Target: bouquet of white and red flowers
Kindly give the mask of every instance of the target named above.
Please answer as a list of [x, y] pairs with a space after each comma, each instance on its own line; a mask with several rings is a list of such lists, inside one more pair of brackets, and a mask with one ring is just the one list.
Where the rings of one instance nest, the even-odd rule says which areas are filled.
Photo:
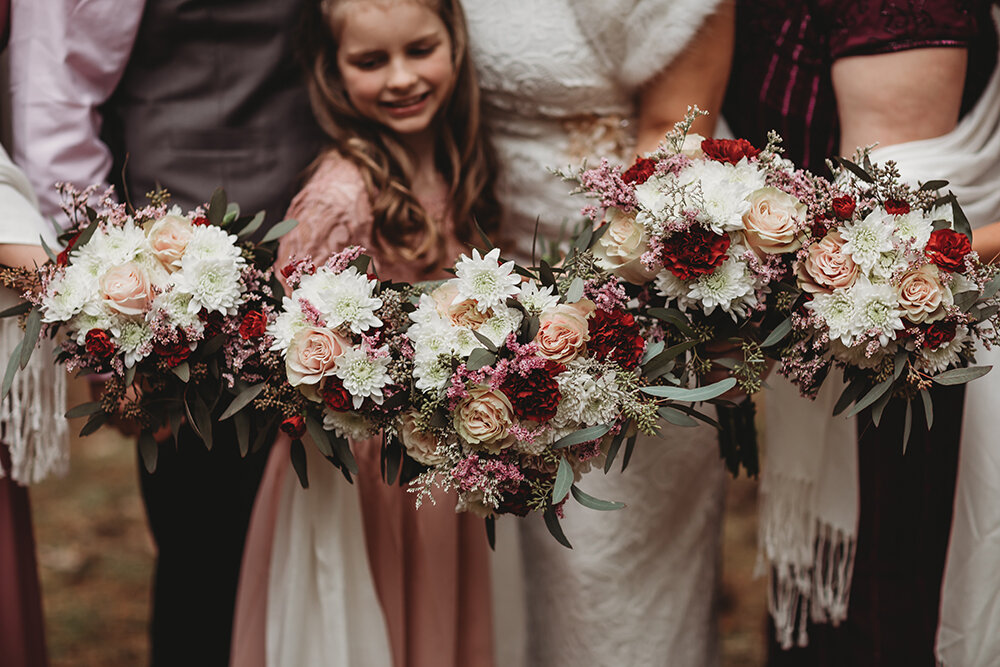
[[[58, 359], [70, 372], [78, 369], [107, 376], [100, 400], [73, 408], [67, 416], [91, 416], [82, 433], [92, 432], [113, 417], [140, 423], [140, 450], [148, 468], [155, 468], [157, 448], [151, 431], [169, 423], [175, 436], [183, 420], [211, 447], [214, 414], [247, 383], [258, 381], [266, 374], [264, 327], [273, 306], [270, 268], [277, 240], [294, 222], [279, 223], [257, 244], [245, 240], [262, 225], [264, 216], [240, 217], [237, 206], [228, 204], [221, 189], [214, 194], [210, 205], [186, 214], [167, 204], [169, 196], [160, 191], [148, 207], [134, 211], [106, 196], [97, 211], [86, 203], [93, 190], [82, 192], [64, 186], [65, 208], [72, 222], [63, 237], [69, 244], [35, 272], [23, 271], [15, 277], [28, 301], [5, 314], [26, 314], [26, 338], [8, 366], [8, 380], [27, 360], [40, 334], [64, 338]], [[244, 452], [262, 428], [250, 415], [242, 415], [238, 427]]]
[[954, 195], [937, 196], [947, 182], [932, 181], [915, 190], [901, 181], [893, 163], [874, 166], [862, 152], [863, 166], [839, 159], [838, 194], [831, 200], [829, 213], [798, 253], [795, 271], [796, 283], [807, 297], [793, 316], [793, 340], [782, 352], [782, 371], [807, 395], [815, 395], [832, 366], [843, 368], [847, 385], [837, 406], [837, 413], [854, 404], [851, 415], [871, 405], [877, 423], [881, 410], [894, 394], [910, 400], [920, 395], [931, 422], [930, 385], [961, 384], [984, 374], [990, 367], [973, 367], [975, 342], [994, 343], [997, 338], [999, 270], [982, 262], [972, 248], [970, 227]]

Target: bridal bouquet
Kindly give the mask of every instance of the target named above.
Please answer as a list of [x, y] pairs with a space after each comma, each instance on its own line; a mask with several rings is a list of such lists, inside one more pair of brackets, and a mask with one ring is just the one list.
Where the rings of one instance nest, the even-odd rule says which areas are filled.
[[[90, 416], [82, 434], [96, 430], [111, 417], [135, 421], [141, 425], [140, 450], [148, 469], [156, 468], [157, 446], [151, 435], [154, 428], [169, 424], [175, 437], [184, 418], [210, 448], [215, 408], [239, 392], [242, 385], [263, 378], [264, 328], [272, 308], [269, 267], [278, 237], [294, 225], [291, 221], [275, 226], [258, 245], [244, 240], [263, 224], [263, 212], [252, 218], [240, 218], [237, 206], [228, 204], [220, 189], [209, 206], [187, 213], [167, 205], [168, 195], [156, 192], [151, 205], [132, 212], [106, 195], [98, 211], [86, 205], [92, 190], [78, 192], [66, 186], [63, 191], [71, 223], [64, 237], [68, 244], [58, 255], [47, 249], [52, 261], [19, 277], [28, 284], [25, 303], [4, 314], [26, 314], [24, 340], [8, 366], [5, 391], [19, 364], [23, 368], [40, 334], [63, 338], [59, 359], [70, 373], [76, 369], [108, 376], [100, 400], [71, 409], [67, 416]], [[250, 415], [241, 416], [238, 430], [245, 450], [256, 425]]]
[[[677, 383], [662, 343], [648, 344], [634, 317], [623, 308], [625, 294], [615, 279], [583, 277], [561, 269], [557, 273], [543, 263], [539, 277], [500, 258], [498, 248], [482, 255], [475, 249], [456, 264], [456, 276], [421, 297], [406, 335], [412, 344], [414, 389], [412, 407], [403, 414], [396, 431], [408, 455], [428, 468], [413, 483], [419, 501], [435, 487], [458, 491], [458, 511], [470, 511], [486, 517], [542, 511], [552, 535], [568, 546], [558, 522], [561, 506], [570, 494], [584, 506], [604, 510], [621, 508], [621, 504], [592, 498], [574, 484], [593, 466], [608, 468], [627, 439], [625, 458], [629, 457], [638, 432], [655, 433], [658, 413], [681, 410], [665, 405], [666, 399], [699, 400], [699, 395], [679, 386], [649, 386], [657, 377]], [[705, 399], [718, 395], [736, 383], [732, 380], [707, 391]], [[644, 377], [642, 366], [658, 356], [657, 368]]]
[[815, 395], [832, 365], [843, 369], [848, 384], [837, 406], [838, 413], [853, 404], [852, 415], [871, 405], [876, 424], [886, 403], [894, 394], [909, 400], [920, 395], [931, 423], [930, 385], [960, 384], [985, 374], [990, 367], [973, 367], [975, 341], [996, 342], [998, 318], [997, 290], [1000, 286], [1000, 271], [981, 261], [972, 249], [970, 226], [953, 195], [938, 197], [937, 192], [946, 182], [932, 181], [915, 190], [902, 183], [894, 164], [872, 165], [864, 153], [864, 167], [840, 159], [839, 195], [832, 200], [828, 215], [798, 253], [795, 269], [796, 282], [809, 298], [793, 315], [794, 339], [783, 353], [781, 370], [807, 395]]
[[407, 299], [411, 288], [382, 283], [366, 272], [371, 262], [361, 246], [352, 246], [328, 258], [322, 265], [316, 266], [311, 258], [297, 258], [281, 270], [292, 293], [285, 297], [280, 311], [267, 328], [272, 350], [283, 360], [283, 372], [274, 375], [263, 403], [279, 406], [284, 420], [280, 428], [293, 437], [292, 462], [303, 486], [308, 486], [302, 438], [307, 432], [319, 450], [348, 476], [358, 471], [347, 440], [373, 437], [392, 424], [409, 401], [412, 349], [404, 334], [412, 306]]

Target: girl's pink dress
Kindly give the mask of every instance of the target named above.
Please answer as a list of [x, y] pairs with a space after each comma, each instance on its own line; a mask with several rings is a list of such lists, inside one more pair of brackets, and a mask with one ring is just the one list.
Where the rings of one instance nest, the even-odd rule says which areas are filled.
[[[415, 506], [414, 497], [405, 487], [385, 485], [380, 476], [380, 439], [351, 443], [361, 471], [354, 482], [359, 495], [364, 535], [337, 535], [338, 539], [365, 539], [369, 568], [358, 567], [347, 575], [372, 578], [384, 619], [394, 667], [489, 667], [493, 666], [492, 619], [488, 550], [482, 520], [467, 514], [456, 514], [454, 496], [438, 496], [436, 505]], [[234, 628], [232, 662], [235, 667], [261, 667], [276, 659], [273, 649], [265, 650], [266, 636], [293, 632], [295, 628], [276, 631], [267, 613], [273, 540], [282, 536], [279, 506], [287, 489], [289, 471], [288, 440], [284, 435], [274, 446], [255, 505], [243, 561]], [[367, 191], [355, 165], [333, 152], [324, 159], [303, 190], [294, 198], [287, 216], [299, 220], [299, 226], [282, 240], [278, 267], [292, 255], [310, 255], [318, 261], [352, 244], [370, 245], [372, 217]], [[446, 188], [442, 180], [432, 192], [417, 193], [419, 201], [431, 215], [445, 221], [448, 256], [456, 258], [465, 249], [455, 236], [446, 208]], [[372, 251], [380, 279], [409, 282], [449, 277], [421, 275], [414, 267], [382, 260]], [[360, 664], [368, 658], [337, 650], [340, 660]], [[331, 483], [347, 485], [339, 473]], [[339, 664], [330, 655], [325, 664]], [[309, 468], [326, 463], [318, 458]], [[291, 638], [307, 642], [308, 637]]]

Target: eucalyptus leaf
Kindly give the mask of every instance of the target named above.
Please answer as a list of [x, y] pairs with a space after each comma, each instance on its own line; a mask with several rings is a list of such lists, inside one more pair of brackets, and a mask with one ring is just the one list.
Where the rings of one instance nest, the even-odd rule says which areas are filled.
[[495, 517], [489, 516], [484, 519], [488, 543], [492, 551], [495, 551], [496, 541], [496, 534]]
[[33, 308], [33, 305], [29, 302], [26, 301], [10, 307], [0, 312], [0, 318], [4, 318], [21, 315], [27, 312]]
[[225, 227], [229, 225], [240, 217], [240, 208], [237, 202], [228, 202], [221, 226]]
[[613, 438], [606, 455], [604, 469], [605, 473], [609, 472], [614, 461], [625, 438], [629, 423], [627, 423], [622, 426], [617, 435]]
[[299, 224], [297, 220], [293, 219], [287, 219], [276, 224], [271, 228], [267, 232], [261, 240], [262, 244], [279, 239], [286, 234], [290, 232]]
[[48, 258], [52, 262], [58, 262], [56, 253], [49, 247], [44, 238], [45, 237], [40, 236], [39, 241], [42, 247]]
[[784, 320], [775, 327], [775, 328], [766, 338], [761, 344], [762, 348], [770, 347], [782, 341], [792, 330], [792, 322], [790, 317]]
[[596, 440], [607, 434], [613, 427], [609, 424], [601, 424], [578, 430], [563, 437], [554, 442], [551, 447], [555, 449], [568, 447]]
[[975, 315], [977, 322], [982, 322], [992, 317], [1000, 312], [1000, 308], [996, 304], [978, 309]]
[[540, 321], [538, 316], [531, 315], [525, 318], [523, 324], [524, 339], [527, 341], [533, 341], [540, 328]]
[[590, 247], [593, 235], [593, 227], [588, 220], [579, 234], [574, 240], [571, 247], [578, 252], [582, 252]]
[[201, 348], [201, 357], [204, 358], [215, 354], [223, 346], [227, 339], [226, 334], [218, 334], [206, 342]]
[[728, 357], [721, 357], [712, 359], [713, 364], [715, 364], [731, 370], [734, 370], [740, 362], [736, 359]]
[[227, 208], [227, 198], [224, 189], [220, 187], [215, 189], [210, 199], [209, 207], [207, 213], [207, 218], [211, 224], [217, 226], [221, 225]]
[[857, 378], [846, 386], [842, 392], [834, 408], [833, 416], [839, 415], [851, 405], [861, 394], [864, 389], [864, 383], [861, 378]]
[[476, 230], [482, 241], [486, 247], [490, 250], [494, 249], [495, 246], [489, 237], [486, 233], [482, 228], [477, 219], [473, 216], [473, 223]]
[[920, 186], [919, 191], [939, 190], [947, 186], [949, 182], [946, 180], [931, 180], [924, 183]]
[[157, 464], [159, 446], [152, 434], [149, 430], [143, 430], [138, 439], [138, 448], [146, 471], [151, 475], [155, 472]]
[[972, 239], [972, 229], [970, 223], [959, 203], [957, 197], [953, 197], [951, 202], [955, 231], [964, 235], [971, 241]]
[[860, 399], [855, 404], [851, 410], [847, 413], [846, 417], [852, 417], [856, 415], [866, 408], [873, 404], [880, 398], [890, 390], [896, 378], [890, 377], [871, 389]]
[[683, 353], [697, 345], [698, 341], [694, 340], [690, 340], [670, 347], [664, 350], [642, 367], [642, 374], [648, 378], [654, 379], [666, 372], [667, 366]]
[[549, 264], [543, 259], [539, 263], [539, 278], [544, 286], [550, 286], [556, 284], [555, 276]]
[[89, 420], [85, 424], [79, 433], [79, 437], [85, 437], [95, 432], [108, 421], [108, 415], [102, 411], [91, 416]]
[[250, 236], [258, 230], [262, 225], [265, 219], [266, 215], [265, 211], [258, 211], [253, 217], [239, 233], [237, 238], [244, 239]]
[[267, 383], [261, 382], [241, 391], [233, 400], [219, 418], [219, 421], [223, 421], [231, 417], [248, 405], [262, 392]]
[[719, 396], [736, 386], [737, 382], [735, 378], [730, 377], [708, 385], [691, 389], [683, 387], [657, 386], [649, 386], [639, 389], [644, 393], [657, 397], [690, 402], [706, 401]]
[[580, 504], [590, 509], [601, 511], [613, 511], [621, 509], [625, 507], [624, 503], [612, 501], [607, 501], [596, 498], [586, 493], [573, 484], [570, 490], [575, 500]]
[[552, 536], [562, 545], [571, 549], [572, 545], [568, 540], [565, 535], [560, 524], [558, 516], [554, 507], [550, 506], [545, 509], [543, 514], [543, 518], [546, 526]]
[[666, 344], [662, 341], [647, 343], [640, 365], [644, 365], [664, 350]]
[[963, 384], [983, 376], [991, 370], [992, 366], [972, 366], [974, 367], [958, 368], [944, 371], [931, 379], [938, 384], [947, 386]]
[[[369, 255], [362, 254], [354, 259], [348, 264], [348, 268], [354, 267], [360, 274], [366, 274], [369, 266], [372, 260]], [[428, 290], [428, 292], [432, 290]]]
[[184, 412], [185, 407], [182, 400], [181, 411], [173, 410], [168, 415], [168, 421], [173, 438], [176, 444], [178, 437], [180, 427], [184, 419]]
[[300, 439], [294, 439], [291, 444], [290, 451], [290, 457], [292, 466], [295, 471], [301, 486], [304, 490], [309, 488], [306, 454], [303, 443]]
[[497, 358], [495, 354], [484, 348], [475, 348], [470, 354], [466, 364], [466, 368], [471, 371], [477, 371], [496, 362]]
[[246, 413], [240, 412], [234, 415], [233, 420], [238, 444], [241, 457], [246, 457], [249, 451], [250, 445], [250, 418]]
[[882, 394], [871, 407], [871, 412], [872, 420], [875, 426], [879, 427], [884, 411], [892, 397], [892, 391]]
[[173, 374], [179, 378], [182, 382], [187, 383], [190, 378], [190, 369], [189, 364], [185, 361], [170, 369]]
[[[352, 451], [348, 440], [337, 435], [332, 431], [328, 431], [328, 440], [336, 455], [349, 473], [358, 474], [358, 466]], [[348, 482], [350, 480], [348, 475]]]
[[472, 332], [475, 337], [479, 342], [483, 344], [486, 349], [490, 352], [494, 354], [498, 352], [498, 348], [496, 344], [488, 337], [481, 333], [477, 331], [473, 330]]
[[650, 316], [665, 321], [671, 324], [687, 337], [694, 339], [698, 338], [698, 334], [692, 329], [686, 317], [679, 310], [671, 308], [651, 308], [645, 312]]
[[393, 437], [387, 440], [384, 438], [382, 446], [381, 458], [383, 469], [382, 471], [384, 480], [388, 485], [392, 485], [396, 480], [401, 468], [401, 461], [403, 454], [403, 447], [398, 438]]
[[910, 401], [907, 400], [905, 410], [904, 425], [902, 446], [904, 455], [905, 455], [911, 432], [912, 426], [912, 406]]
[[624, 472], [627, 468], [633, 454], [637, 439], [637, 435], [632, 435], [627, 441], [625, 451], [623, 456], [621, 472]]
[[[79, 250], [88, 243], [96, 231], [99, 225], [96, 219], [96, 211], [94, 214], [89, 225], [83, 230], [77, 238], [74, 246], [74, 250]], [[88, 209], [89, 213], [92, 209]]]
[[19, 367], [20, 351], [24, 343], [23, 339], [15, 347], [8, 362], [3, 381], [2, 390], [0, 393], [0, 399], [5, 399], [9, 393], [17, 371]]
[[40, 308], [35, 308], [29, 312], [26, 319], [23, 343], [20, 352], [20, 368], [24, 369], [31, 357], [40, 335], [42, 323], [42, 316]]
[[712, 426], [717, 429], [721, 428], [719, 422], [712, 418], [700, 412], [691, 406], [679, 403], [669, 406], [670, 407], [684, 413], [687, 415]]
[[851, 161], [845, 158], [836, 156], [832, 158], [835, 163], [846, 169], [865, 182], [870, 183], [874, 183], [874, 178], [858, 165]]
[[594, 231], [592, 236], [590, 240], [588, 248], [593, 248], [598, 242], [605, 234], [609, 230], [610, 226], [609, 224], [603, 224]]
[[954, 294], [954, 304], [963, 312], [968, 312], [977, 301], [979, 298], [979, 291], [971, 290]]
[[570, 303], [570, 304], [579, 302], [584, 293], [584, 282], [581, 277], [577, 276], [571, 282], [565, 293], [564, 298], [565, 303]]
[[323, 428], [321, 423], [311, 415], [306, 414], [305, 418], [306, 428], [309, 435], [314, 445], [322, 455], [329, 457], [335, 455], [327, 437], [326, 432]]
[[898, 379], [902, 373], [906, 366], [906, 364], [909, 354], [905, 348], [900, 348], [896, 353], [894, 359], [894, 371], [893, 373], [894, 379]]
[[920, 391], [920, 396], [922, 400], [925, 417], [926, 427], [928, 431], [932, 428], [934, 415], [933, 414], [933, 408], [931, 396], [925, 388]]
[[[1000, 273], [999, 273], [991, 279], [985, 286], [981, 295], [982, 298], [987, 299], [992, 298], [1000, 289]], [[3, 313], [0, 313], [0, 317], [2, 317]]]
[[94, 401], [81, 404], [76, 406], [65, 413], [65, 418], [70, 419], [92, 415], [102, 410], [102, 401]]
[[682, 427], [693, 427], [698, 425], [698, 422], [690, 416], [679, 410], [671, 406], [663, 406], [656, 411], [663, 419], [672, 424]]
[[574, 474], [572, 468], [567, 459], [562, 457], [560, 458], [552, 493], [552, 503], [557, 504], [567, 497], [574, 480]]

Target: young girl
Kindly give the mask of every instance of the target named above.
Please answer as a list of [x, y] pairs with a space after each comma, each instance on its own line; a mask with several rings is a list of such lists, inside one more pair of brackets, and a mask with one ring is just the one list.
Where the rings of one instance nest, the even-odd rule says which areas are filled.
[[[482, 522], [471, 515], [456, 515], [451, 497], [415, 510], [413, 494], [381, 482], [378, 439], [352, 442], [360, 472], [353, 487], [316, 453], [309, 451], [310, 489], [302, 490], [290, 470], [286, 438], [275, 445], [257, 498], [243, 564], [233, 640], [232, 665], [394, 665], [398, 667], [472, 667], [493, 665], [488, 555]], [[318, 0], [305, 21], [304, 49], [310, 61], [310, 92], [314, 111], [332, 146], [315, 164], [310, 180], [294, 200], [287, 215], [301, 224], [283, 240], [279, 267], [291, 257], [309, 255], [318, 260], [351, 244], [368, 246], [381, 279], [415, 281], [440, 278], [462, 251], [474, 219], [489, 229], [496, 219], [491, 156], [479, 125], [478, 89], [468, 56], [465, 22], [458, 0]]]

